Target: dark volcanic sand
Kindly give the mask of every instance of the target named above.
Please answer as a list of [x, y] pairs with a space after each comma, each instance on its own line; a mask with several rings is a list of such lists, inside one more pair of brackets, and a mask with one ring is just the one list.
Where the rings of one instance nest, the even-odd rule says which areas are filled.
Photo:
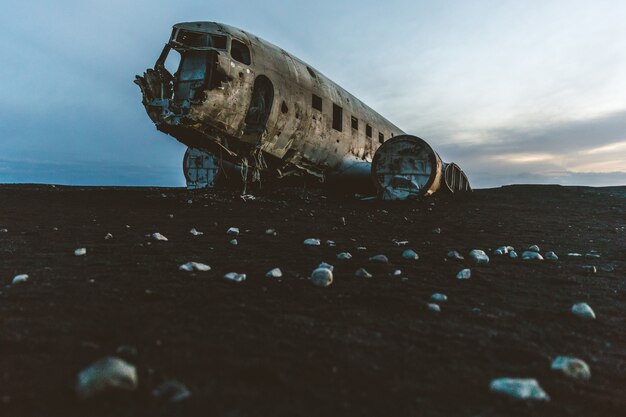
[[[291, 189], [273, 192], [246, 204], [232, 191], [191, 192], [181, 189], [133, 188], [76, 188], [27, 185], [0, 187], [0, 227], [9, 231], [0, 235], [0, 416], [129, 416], [134, 415], [273, 416], [536, 416], [626, 416], [626, 188], [588, 188], [545, 186], [519, 186], [477, 191], [467, 198], [398, 204], [356, 201]], [[139, 371], [139, 391], [91, 401], [77, 401], [73, 389], [78, 372], [96, 360], [114, 354], [118, 345], [135, 345], [139, 355], [128, 358]], [[472, 267], [472, 279], [459, 282], [454, 275], [469, 262], [446, 260], [446, 253], [453, 248], [466, 255], [474, 247], [491, 252], [500, 245], [513, 245], [520, 254], [531, 243], [561, 255], [558, 262], [521, 261], [492, 255], [489, 265]], [[504, 376], [537, 378], [552, 400], [546, 404], [514, 400], [488, 392], [491, 379]], [[588, 362], [593, 373], [590, 381], [573, 380], [550, 370], [551, 359], [558, 355], [573, 355]], [[187, 402], [172, 406], [153, 400], [151, 390], [170, 377], [185, 383], [194, 394]], [[306, 278], [322, 260], [335, 265], [335, 283], [329, 288], [315, 288]], [[596, 321], [586, 321], [570, 314], [572, 303], [587, 301], [597, 313]], [[406, 240], [421, 257], [418, 261], [403, 260], [392, 239]], [[184, 273], [177, 267], [191, 260], [212, 265], [209, 273]], [[440, 314], [428, 311], [426, 305], [435, 291], [449, 296]], [[334, 239], [338, 247], [304, 247], [304, 238]], [[366, 258], [382, 253], [390, 258], [389, 268], [371, 268]], [[224, 272], [246, 272], [248, 280], [239, 285], [222, 280]], [[566, 253], [594, 250], [601, 252], [601, 259], [568, 258]], [[582, 265], [614, 265], [615, 272], [584, 273]], [[232, 226], [241, 228], [238, 247], [232, 247], [225, 231]], [[362, 265], [376, 274], [371, 280], [356, 279], [353, 272]], [[12, 277], [26, 272], [31, 277], [26, 284], [10, 285]], [[157, 231], [168, 237], [170, 242], [152, 242], [146, 235]], [[263, 274], [278, 266], [286, 276], [271, 280]], [[336, 253], [349, 250], [355, 257], [349, 261], [336, 261]], [[395, 269], [401, 269], [406, 280], [388, 276]], [[75, 257], [73, 251], [86, 246], [87, 256]], [[193, 226], [205, 234], [196, 238], [188, 232]], [[265, 235], [266, 228], [276, 228], [278, 236]], [[356, 252], [356, 246], [367, 246], [367, 252]]]

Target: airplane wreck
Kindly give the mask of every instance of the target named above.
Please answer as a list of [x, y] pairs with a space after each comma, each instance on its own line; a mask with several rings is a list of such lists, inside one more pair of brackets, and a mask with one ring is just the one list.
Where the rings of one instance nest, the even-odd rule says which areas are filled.
[[[249, 33], [231, 26], [212, 22], [189, 22], [174, 25], [170, 38], [154, 66], [134, 80], [141, 88], [145, 109], [158, 130], [170, 135], [189, 147], [183, 160], [183, 169], [189, 188], [211, 187], [221, 172], [240, 172], [245, 183], [296, 176], [312, 176], [325, 183], [375, 189], [379, 197], [390, 200], [418, 198], [443, 190], [452, 193], [472, 191], [467, 177], [456, 164], [444, 162], [425, 140], [408, 135], [320, 72], [282, 49]], [[166, 59], [178, 53], [177, 69], [172, 73], [166, 69]]]

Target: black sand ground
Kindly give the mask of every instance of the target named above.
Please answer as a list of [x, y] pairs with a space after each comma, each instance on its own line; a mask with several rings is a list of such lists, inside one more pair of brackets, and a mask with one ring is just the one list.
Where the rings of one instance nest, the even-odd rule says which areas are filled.
[[[129, 188], [74, 188], [26, 185], [0, 188], [0, 235], [0, 416], [126, 416], [186, 415], [223, 416], [624, 416], [626, 410], [626, 188], [583, 188], [548, 186], [519, 186], [477, 191], [467, 198], [400, 204], [355, 201], [294, 190], [276, 191], [247, 204], [229, 191], [191, 193], [183, 189]], [[79, 371], [97, 359], [114, 354], [119, 345], [134, 345], [139, 354], [126, 358], [139, 368], [139, 389], [134, 393], [87, 402], [76, 400], [73, 388]], [[561, 255], [558, 262], [532, 262], [493, 256], [489, 265], [472, 267], [468, 262], [446, 260], [446, 253], [454, 248], [466, 255], [474, 247], [490, 252], [500, 245], [513, 245], [520, 253], [531, 243]], [[552, 399], [545, 404], [513, 400], [488, 392], [489, 381], [503, 376], [536, 378]], [[571, 380], [550, 370], [551, 359], [558, 355], [572, 355], [588, 361], [592, 371], [591, 381]], [[151, 390], [163, 380], [174, 378], [186, 384], [194, 395], [186, 402], [171, 407], [152, 398]], [[329, 288], [315, 288], [306, 278], [321, 260], [335, 265], [335, 283]], [[598, 315], [595, 321], [580, 320], [569, 312], [573, 303], [587, 301]], [[403, 260], [392, 239], [406, 240], [421, 257], [418, 261]], [[439, 314], [427, 310], [428, 297], [438, 291], [450, 297]], [[184, 273], [177, 266], [191, 260], [211, 264], [212, 272]], [[338, 247], [304, 247], [304, 238], [334, 239]], [[388, 268], [370, 267], [367, 257], [383, 253], [391, 259]], [[238, 285], [222, 280], [224, 272], [246, 272], [248, 280]], [[238, 247], [231, 246], [226, 231], [231, 225], [241, 229]], [[597, 249], [601, 259], [569, 258], [567, 252], [584, 253]], [[613, 266], [614, 272], [585, 273], [582, 265]], [[363, 265], [376, 275], [368, 280], [354, 278], [354, 271]], [[466, 265], [474, 272], [469, 281], [455, 280], [455, 273]], [[281, 279], [268, 279], [263, 274], [276, 266], [286, 275]], [[26, 272], [31, 277], [26, 284], [10, 285], [12, 277]], [[158, 231], [169, 238], [169, 242], [152, 242], [146, 235]], [[337, 261], [334, 256], [344, 250], [354, 254], [352, 261]], [[87, 247], [87, 256], [77, 257], [72, 254], [77, 247]], [[188, 232], [193, 226], [205, 234], [195, 237]], [[405, 280], [388, 275], [399, 268]], [[267, 228], [276, 228], [278, 236], [265, 235]]]

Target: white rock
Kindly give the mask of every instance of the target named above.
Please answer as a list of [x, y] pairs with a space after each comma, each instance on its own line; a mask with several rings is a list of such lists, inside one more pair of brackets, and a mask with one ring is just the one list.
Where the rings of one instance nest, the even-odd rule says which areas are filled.
[[86, 255], [87, 251], [86, 248], [79, 248], [75, 250], [74, 253], [75, 256], [81, 256]]
[[111, 233], [107, 233], [104, 238], [105, 240], [109, 240], [113, 238], [113, 235]]
[[551, 369], [560, 371], [565, 375], [571, 378], [577, 379], [588, 380], [591, 378], [591, 373], [590, 368], [587, 363], [586, 363], [580, 359], [571, 357], [563, 356], [559, 356], [554, 359], [551, 365]]
[[436, 293], [431, 295], [431, 299], [435, 301], [441, 302], [445, 302], [449, 299], [448, 298], [445, 294], [437, 293]]
[[230, 281], [240, 283], [246, 280], [246, 274], [244, 273], [228, 272], [230, 273], [225, 274], [223, 278]]
[[0, 233], [8, 233], [8, 229], [4, 228], [2, 229], [0, 229]]
[[379, 254], [381, 255], [376, 255], [369, 258], [369, 261], [377, 263], [388, 263], [388, 259], [385, 255]]
[[280, 278], [283, 276], [282, 271], [278, 268], [274, 268], [266, 273], [266, 277], [271, 278]]
[[277, 234], [276, 230], [272, 228], [268, 228], [270, 229], [266, 229], [265, 234], [267, 235], [271, 235], [276, 236]]
[[572, 252], [567, 254], [570, 257], [582, 257], [583, 255], [579, 253]]
[[327, 268], [316, 268], [312, 273], [310, 279], [313, 284], [320, 287], [327, 287], [331, 285], [333, 281], [333, 274], [331, 270]]
[[402, 253], [402, 257], [406, 259], [413, 260], [418, 260], [419, 258], [418, 254], [414, 251], [411, 249], [407, 249]]
[[239, 228], [234, 227], [230, 227], [227, 231], [227, 235], [234, 236], [240, 235], [239, 234], [240, 232]]
[[593, 252], [589, 252], [591, 253], [586, 253], [585, 256], [587, 258], [591, 258], [598, 259], [602, 256], [600, 254]]
[[509, 256], [511, 259], [515, 259], [518, 258], [518, 255], [516, 251], [512, 250], [510, 251], [509, 252]]
[[489, 263], [489, 258], [484, 251], [476, 249], [471, 251], [469, 255], [476, 264], [485, 264]]
[[371, 278], [372, 276], [368, 271], [363, 268], [360, 268], [355, 272], [355, 276], [358, 278]]
[[229, 245], [236, 246], [238, 245], [238, 243], [237, 239], [232, 239], [229, 243], [231, 244]]
[[196, 228], [192, 228], [189, 233], [193, 235], [194, 236], [198, 236], [203, 235], [203, 232], [198, 231]]
[[211, 267], [208, 265], [202, 263], [192, 262], [187, 262], [179, 267], [179, 270], [190, 272], [195, 270], [198, 271], [203, 272], [210, 271]]
[[337, 254], [337, 259], [340, 260], [348, 260], [352, 259], [352, 255], [348, 252], [344, 252]]
[[499, 246], [494, 252], [494, 254], [499, 255], [501, 255], [508, 254], [509, 250], [507, 246]]
[[360, 246], [356, 247], [356, 250], [359, 251], [366, 251], [367, 249], [367, 248], [363, 246]]
[[498, 256], [506, 254], [500, 249], [497, 249], [493, 251], [494, 255], [498, 255]]
[[178, 381], [174, 380], [170, 380], [164, 382], [157, 387], [151, 392], [153, 396], [158, 399], [165, 400], [171, 403], [177, 403], [183, 401], [187, 399], [191, 396], [191, 392], [189, 390], [185, 385]]
[[557, 260], [559, 259], [555, 252], [551, 251], [545, 253], [544, 258], [547, 260], [553, 260], [551, 261]]
[[163, 235], [157, 232], [156, 232], [152, 234], [152, 238], [155, 240], [160, 241], [168, 241], [168, 239]]
[[506, 378], [498, 378], [490, 382], [490, 390], [493, 392], [507, 395], [517, 399], [530, 400], [549, 401], [549, 397], [542, 388], [541, 388], [536, 379]]
[[462, 280], [466, 280], [470, 278], [471, 276], [471, 270], [466, 268], [462, 270], [457, 273], [456, 278]]
[[527, 251], [530, 251], [538, 253], [540, 252], [540, 247], [539, 249], [538, 245], [532, 245], [527, 248]]
[[336, 243], [335, 242], [331, 240], [328, 240], [325, 242], [328, 247], [335, 247], [336, 245]]
[[172, 214], [168, 214], [168, 217], [171, 219], [175, 218], [174, 217], [174, 215]]
[[85, 399], [110, 390], [120, 390], [131, 391], [136, 389], [138, 384], [138, 379], [135, 367], [116, 357], [107, 357], [96, 362], [78, 374], [78, 380], [75, 388], [79, 397]]
[[597, 273], [597, 269], [596, 266], [590, 265], [585, 265], [581, 267], [586, 273], [593, 274]]
[[525, 251], [524, 253], [523, 251], [522, 258], [524, 260], [543, 260], [544, 258], [538, 252], [532, 251]]
[[441, 310], [439, 305], [434, 303], [428, 303], [427, 306], [428, 310], [439, 313]]
[[449, 251], [447, 255], [448, 258], [459, 260], [464, 260], [464, 257], [457, 251]]
[[332, 271], [334, 270], [334, 267], [331, 265], [327, 263], [323, 262], [321, 262], [318, 266], [317, 268], [324, 268], [328, 269]]
[[29, 275], [27, 274], [19, 274], [14, 277], [12, 281], [12, 284], [19, 284], [24, 283], [29, 279]]
[[393, 277], [401, 277], [402, 273], [402, 271], [400, 270], [395, 270], [392, 274]]
[[320, 246], [321, 244], [320, 239], [312, 238], [307, 238], [309, 239], [305, 239], [303, 243], [307, 246]]
[[393, 239], [392, 241], [395, 245], [399, 247], [400, 246], [404, 246], [408, 244], [410, 242], [406, 240], [399, 240]]
[[441, 234], [441, 230], [440, 228], [436, 228], [431, 231], [435, 234]]
[[578, 303], [572, 306], [571, 310], [573, 314], [581, 318], [589, 319], [593, 319], [597, 318], [593, 310], [588, 304], [583, 302], [584, 303]]

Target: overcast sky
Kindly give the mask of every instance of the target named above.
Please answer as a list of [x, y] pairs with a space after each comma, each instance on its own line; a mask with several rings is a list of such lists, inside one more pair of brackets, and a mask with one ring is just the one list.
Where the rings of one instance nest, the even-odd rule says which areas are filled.
[[592, 185], [626, 185], [626, 1], [548, 0], [366, 1], [264, 1], [126, 0], [36, 1], [22, 0], [3, 7], [0, 17], [1, 86], [0, 103], [0, 182], [36, 182], [70, 184], [183, 186], [181, 162], [185, 147], [154, 128], [141, 103], [140, 90], [132, 80], [155, 62], [175, 22], [205, 20], [227, 23], [257, 35], [285, 49], [325, 74], [404, 130], [427, 140], [444, 160], [457, 162], [467, 173], [474, 187], [490, 187], [513, 183], [550, 183]]

